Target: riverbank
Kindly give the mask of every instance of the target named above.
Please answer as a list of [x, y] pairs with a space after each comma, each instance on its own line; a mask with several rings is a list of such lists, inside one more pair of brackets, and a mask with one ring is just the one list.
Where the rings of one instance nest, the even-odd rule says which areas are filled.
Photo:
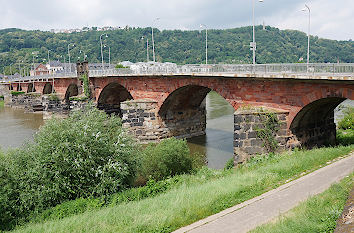
[[243, 166], [216, 177], [201, 174], [197, 176], [186, 176], [177, 187], [160, 195], [142, 200], [125, 202], [95, 210], [88, 211], [81, 214], [57, 220], [46, 221], [42, 223], [32, 224], [17, 230], [21, 232], [57, 232], [74, 231], [81, 232], [88, 231], [111, 232], [149, 232], [172, 231], [230, 207], [259, 195], [321, 167], [347, 154], [354, 149], [354, 145], [331, 148], [324, 148], [305, 151], [290, 152], [264, 157], [256, 157]]
[[4, 100], [0, 98], [0, 107], [4, 107]]

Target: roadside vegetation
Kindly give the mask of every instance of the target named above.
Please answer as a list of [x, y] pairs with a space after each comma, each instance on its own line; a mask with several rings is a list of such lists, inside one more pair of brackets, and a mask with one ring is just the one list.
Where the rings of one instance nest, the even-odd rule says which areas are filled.
[[336, 222], [342, 212], [349, 193], [354, 183], [354, 173], [351, 175], [343, 179], [340, 183], [332, 185], [329, 189], [322, 193], [308, 199], [307, 201], [303, 202], [293, 209], [284, 214], [274, 222], [262, 225], [250, 232], [255, 233], [282, 233], [305, 232], [333, 232], [336, 227]]
[[122, 128], [120, 119], [114, 116], [109, 116], [93, 107], [89, 107], [84, 110], [74, 112], [69, 118], [62, 120], [51, 120], [39, 130], [33, 142], [21, 148], [0, 154], [0, 230], [15, 230], [21, 232], [64, 232], [68, 231], [81, 232], [89, 231], [106, 232], [169, 232], [259, 195], [321, 167], [353, 151], [354, 145], [349, 143], [353, 134], [349, 133], [343, 134], [340, 140], [342, 145], [336, 147], [289, 151], [281, 154], [272, 153], [254, 157], [236, 169], [232, 169], [232, 161], [228, 162], [225, 170], [212, 170], [204, 166], [205, 162], [201, 155], [191, 155], [185, 141], [172, 138], [141, 148]]
[[[87, 205], [83, 213], [68, 217], [55, 213], [65, 210], [64, 206], [53, 208], [50, 215], [39, 217], [40, 222], [17, 228], [18, 232], [62, 232], [69, 231], [82, 232], [86, 231], [113, 232], [169, 232], [208, 216], [261, 194], [325, 165], [332, 160], [345, 155], [354, 149], [354, 146], [342, 146], [333, 148], [322, 148], [309, 151], [298, 151], [279, 154], [272, 154], [267, 157], [262, 156], [253, 158], [246, 164], [236, 169], [220, 171], [214, 171], [204, 168], [193, 175], [181, 175], [171, 179], [177, 179], [167, 188], [146, 198], [127, 198], [117, 202], [112, 201], [103, 207], [91, 207]], [[66, 203], [66, 208], [74, 209], [79, 202]]]

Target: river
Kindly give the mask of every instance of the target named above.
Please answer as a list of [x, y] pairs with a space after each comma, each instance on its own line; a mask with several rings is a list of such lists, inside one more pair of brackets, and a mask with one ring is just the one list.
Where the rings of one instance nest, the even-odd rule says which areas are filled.
[[[188, 144], [192, 153], [196, 152], [205, 154], [208, 162], [209, 167], [217, 169], [223, 168], [225, 164], [233, 155], [233, 114], [234, 110], [230, 104], [221, 96], [214, 92], [210, 92], [206, 97], [207, 121], [206, 135], [188, 139]], [[42, 114], [35, 113], [24, 113], [23, 110], [6, 107], [0, 108], [0, 147], [4, 149], [17, 147], [24, 143], [33, 139], [33, 135], [44, 122], [42, 118]], [[354, 107], [354, 101], [347, 100], [341, 104], [347, 106]], [[336, 118], [341, 115], [341, 112], [335, 111]]]
[[[208, 166], [212, 168], [223, 168], [227, 160], [231, 158], [233, 153], [233, 110], [232, 106], [228, 104], [224, 98], [214, 92], [210, 92], [206, 97], [207, 117], [207, 124], [206, 135], [189, 139], [188, 144], [192, 152], [198, 152], [206, 155], [208, 162]], [[33, 135], [44, 122], [42, 118], [42, 114], [35, 113], [24, 113], [24, 110], [5, 107], [0, 109], [0, 146], [4, 149], [18, 147], [22, 144], [33, 139]]]

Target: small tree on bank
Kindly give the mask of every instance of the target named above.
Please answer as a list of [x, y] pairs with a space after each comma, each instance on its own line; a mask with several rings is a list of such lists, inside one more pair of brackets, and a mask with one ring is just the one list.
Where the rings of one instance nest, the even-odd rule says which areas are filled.
[[82, 197], [103, 196], [118, 192], [130, 186], [134, 180], [136, 173], [136, 157], [138, 152], [136, 143], [122, 128], [120, 119], [114, 116], [109, 116], [90, 105], [84, 110], [73, 112], [69, 118], [63, 120], [53, 119], [48, 121], [35, 136], [33, 143], [5, 155], [0, 164], [0, 226], [0, 230], [7, 229], [12, 225], [16, 218], [25, 218], [30, 212], [43, 210], [67, 200], [71, 200]]

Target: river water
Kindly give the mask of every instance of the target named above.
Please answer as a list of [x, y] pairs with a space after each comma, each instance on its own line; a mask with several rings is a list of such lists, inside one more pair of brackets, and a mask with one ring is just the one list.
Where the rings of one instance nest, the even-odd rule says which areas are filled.
[[[233, 110], [232, 106], [228, 104], [224, 98], [214, 92], [210, 92], [206, 97], [207, 117], [207, 124], [206, 135], [193, 138], [188, 140], [188, 143], [192, 152], [198, 152], [206, 155], [208, 162], [208, 166], [212, 168], [223, 168], [227, 160], [231, 158], [233, 154]], [[24, 113], [23, 110], [6, 107], [0, 109], [0, 144], [1, 148], [5, 149], [17, 147], [26, 142], [33, 139], [33, 135], [44, 122], [42, 118], [42, 114], [35, 113]]]
[[33, 139], [33, 135], [44, 122], [43, 119], [42, 114], [35, 113], [24, 113], [24, 111], [20, 109], [16, 109], [8, 107], [0, 107], [0, 144], [1, 148], [5, 149], [17, 147], [23, 144], [27, 141], [31, 141]]
[[[222, 97], [214, 92], [210, 92], [206, 98], [207, 122], [206, 135], [188, 139], [188, 144], [192, 153], [197, 152], [206, 155], [209, 167], [217, 169], [223, 168], [225, 164], [233, 155], [233, 118], [234, 108]], [[33, 139], [33, 135], [44, 122], [41, 114], [35, 113], [24, 113], [23, 110], [6, 107], [0, 108], [0, 147], [4, 149], [17, 147], [26, 142]], [[354, 107], [354, 101], [347, 100], [340, 105]], [[335, 110], [335, 118], [341, 117], [341, 112]]]

